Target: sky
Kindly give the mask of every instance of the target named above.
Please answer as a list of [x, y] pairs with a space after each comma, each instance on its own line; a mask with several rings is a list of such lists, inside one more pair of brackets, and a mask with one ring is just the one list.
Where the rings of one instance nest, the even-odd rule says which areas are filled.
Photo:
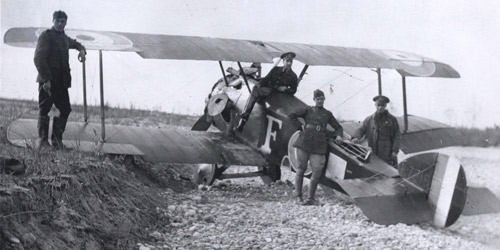
[[[408, 113], [436, 120], [449, 125], [482, 128], [500, 125], [500, 84], [496, 73], [500, 60], [500, 2], [493, 0], [468, 1], [458, 0], [428, 1], [403, 1], [393, 0], [371, 1], [280, 1], [260, 0], [246, 1], [224, 0], [214, 1], [192, 0], [181, 1], [147, 0], [142, 1], [128, 0], [93, 1], [51, 0], [41, 2], [32, 0], [1, 0], [1, 27], [2, 37], [8, 29], [15, 27], [50, 27], [54, 10], [64, 10], [69, 16], [66, 28], [107, 31], [213, 37], [313, 44], [406, 51], [432, 58], [450, 65], [460, 73], [461, 79], [427, 78], [407, 78]], [[103, 52], [105, 95], [106, 102], [112, 106], [141, 108], [188, 114], [201, 114], [204, 107], [204, 100], [212, 86], [221, 76], [218, 62], [143, 59], [135, 53], [119, 52]], [[341, 67], [315, 67], [310, 67], [296, 95], [308, 104], [313, 104], [312, 93], [318, 87], [327, 93], [326, 107], [342, 120], [360, 120], [374, 112], [373, 98], [377, 93], [377, 74], [369, 69]], [[2, 43], [0, 50], [0, 97], [37, 100], [36, 70], [33, 63], [34, 49], [13, 47]], [[394, 70], [382, 70], [383, 93], [391, 99], [388, 110], [397, 116], [403, 115], [401, 77]], [[99, 104], [98, 51], [89, 51], [87, 59], [88, 104]], [[83, 103], [82, 69], [77, 60], [77, 51], [70, 51], [70, 58], [73, 80], [70, 96], [72, 103]], [[293, 68], [297, 74], [301, 71], [303, 64], [295, 60]], [[235, 62], [224, 62], [225, 67], [238, 67]], [[267, 72], [272, 65], [264, 65], [263, 72]]]

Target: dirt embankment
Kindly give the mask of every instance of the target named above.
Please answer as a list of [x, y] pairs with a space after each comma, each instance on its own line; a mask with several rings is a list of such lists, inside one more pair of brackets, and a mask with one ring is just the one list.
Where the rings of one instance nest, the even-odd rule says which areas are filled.
[[[148, 239], [150, 230], [164, 227], [170, 223], [170, 217], [162, 212], [173, 201], [164, 195], [165, 190], [181, 192], [194, 187], [189, 182], [181, 178], [174, 168], [142, 162], [132, 163], [129, 158], [110, 158], [76, 151], [64, 152], [49, 150], [39, 152], [10, 145], [6, 138], [6, 131], [10, 122], [18, 118], [37, 118], [37, 102], [31, 101], [0, 99], [0, 157], [21, 159], [25, 166], [25, 173], [21, 175], [12, 175], [0, 171], [0, 249], [132, 249], [138, 241]], [[107, 108], [107, 123], [129, 125], [162, 127], [175, 126], [186, 126], [193, 123], [193, 117], [142, 110], [116, 109]], [[81, 106], [74, 106], [74, 112], [70, 115], [71, 120], [83, 120], [82, 110]], [[95, 107], [89, 107], [90, 121], [99, 121], [99, 110]], [[131, 116], [135, 118], [131, 125]], [[57, 113], [57, 109], [50, 112]]]
[[154, 166], [144, 163], [133, 164], [129, 158], [111, 160], [106, 157], [99, 157], [77, 152], [68, 152], [48, 151], [41, 154], [33, 154], [27, 151], [22, 157], [25, 161], [27, 172], [20, 176], [2, 175], [0, 182], [0, 231], [2, 235], [0, 242], [0, 249], [131, 249], [137, 242], [148, 238], [149, 230], [158, 230], [170, 224], [171, 217], [161, 212], [174, 201], [164, 196], [165, 189], [174, 192], [181, 192], [194, 187], [187, 181], [183, 180], [174, 172], [163, 166]]

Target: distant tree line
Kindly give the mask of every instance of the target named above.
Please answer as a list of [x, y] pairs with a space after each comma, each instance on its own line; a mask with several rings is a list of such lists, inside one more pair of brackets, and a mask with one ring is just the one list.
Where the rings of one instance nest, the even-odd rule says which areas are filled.
[[493, 126], [495, 127], [483, 129], [471, 128], [458, 128], [461, 133], [462, 133], [463, 137], [463, 142], [464, 146], [488, 147], [500, 147], [500, 127], [497, 125]]

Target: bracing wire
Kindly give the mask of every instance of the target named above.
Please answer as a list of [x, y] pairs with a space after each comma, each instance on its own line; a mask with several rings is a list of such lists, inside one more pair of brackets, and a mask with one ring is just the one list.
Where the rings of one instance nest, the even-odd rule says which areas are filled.
[[[331, 110], [334, 110], [338, 108], [356, 96], [367, 88], [374, 83], [378, 81], [378, 79], [374, 79], [364, 86], [359, 90], [347, 98], [339, 104], [332, 108]], [[383, 72], [382, 74], [384, 74]]]
[[[325, 82], [327, 83], [324, 84], [317, 88], [320, 89], [328, 85], [332, 82], [336, 80], [345, 74], [352, 76], [351, 75], [346, 73], [353, 69], [351, 68], [350, 68], [345, 71], [339, 71], [340, 73], [332, 79]], [[311, 94], [312, 94], [313, 91], [310, 91], [305, 94], [299, 99], [303, 99]]]

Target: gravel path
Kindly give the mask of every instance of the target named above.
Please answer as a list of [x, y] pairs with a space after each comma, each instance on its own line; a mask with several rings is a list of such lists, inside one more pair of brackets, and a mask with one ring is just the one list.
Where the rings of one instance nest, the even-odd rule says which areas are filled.
[[[150, 234], [152, 241], [137, 244], [138, 249], [311, 249], [497, 249], [497, 242], [488, 238], [487, 232], [499, 234], [500, 215], [489, 215], [462, 217], [456, 224], [449, 228], [437, 228], [431, 225], [406, 225], [402, 224], [387, 226], [378, 225], [370, 221], [348, 197], [338, 194], [328, 194], [318, 189], [319, 206], [299, 206], [294, 203], [292, 194], [293, 188], [292, 182], [293, 174], [286, 171], [281, 181], [270, 186], [263, 185], [260, 179], [241, 179], [221, 182], [207, 190], [194, 190], [188, 193], [179, 194], [172, 191], [164, 193], [166, 198], [172, 200], [172, 204], [166, 209], [158, 211], [172, 217], [172, 223], [161, 231], [155, 231]], [[497, 153], [500, 160], [500, 149]], [[235, 171], [242, 171], [234, 167]], [[494, 165], [498, 162], [495, 158]]]

